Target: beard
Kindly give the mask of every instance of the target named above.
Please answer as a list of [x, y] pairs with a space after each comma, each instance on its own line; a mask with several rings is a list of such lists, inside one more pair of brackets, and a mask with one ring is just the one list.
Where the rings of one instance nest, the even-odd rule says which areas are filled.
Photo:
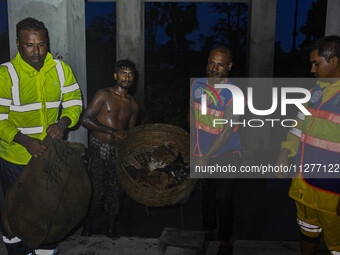
[[206, 74], [209, 81], [210, 86], [211, 85], [223, 83], [223, 82], [228, 75], [228, 73], [227, 72], [223, 72], [223, 73], [210, 70], [207, 70]]
[[133, 82], [127, 81], [126, 82], [118, 83], [117, 84], [118, 86], [126, 90], [127, 90], [131, 87], [132, 83]]
[[210, 71], [206, 71], [208, 72], [206, 74], [208, 78], [221, 79], [223, 79], [227, 77], [228, 75], [228, 73], [226, 72], [221, 73], [223, 72]]

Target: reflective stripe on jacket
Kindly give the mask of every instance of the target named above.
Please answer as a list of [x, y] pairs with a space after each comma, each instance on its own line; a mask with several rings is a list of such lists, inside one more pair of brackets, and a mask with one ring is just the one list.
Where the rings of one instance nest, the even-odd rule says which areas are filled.
[[[338, 117], [340, 113], [340, 89], [327, 100], [322, 100], [323, 90], [325, 90], [318, 85], [313, 89], [311, 99], [308, 103], [308, 109], [312, 114], [312, 116], [306, 116], [302, 131], [300, 143], [296, 161], [299, 166], [303, 166], [302, 176], [308, 184], [318, 189], [340, 195], [340, 131], [340, 126], [338, 122]], [[311, 169], [313, 166], [318, 169]]]
[[19, 131], [24, 134], [42, 140], [46, 135], [46, 130], [48, 126], [57, 122], [59, 113], [60, 106], [62, 106], [60, 118], [65, 116], [71, 119], [70, 127], [74, 126], [77, 122], [82, 109], [82, 101], [80, 89], [71, 70], [68, 65], [58, 60], [53, 60], [52, 54], [48, 53], [45, 60], [44, 65], [39, 72], [24, 61], [19, 54], [11, 61], [0, 66], [0, 156], [6, 160], [18, 164], [27, 164], [31, 156], [23, 146], [13, 142], [14, 137]]
[[[317, 86], [312, 91], [312, 96], [310, 101], [307, 106], [313, 116], [301, 116], [297, 120], [299, 124], [295, 129], [290, 131], [285, 142], [282, 144], [282, 148], [286, 148], [292, 151], [291, 148], [295, 148], [297, 158], [296, 162], [299, 167], [302, 164], [304, 168], [309, 167], [309, 173], [305, 171], [292, 180], [292, 182], [289, 193], [290, 197], [312, 208], [322, 211], [334, 214], [336, 213], [336, 207], [339, 199], [340, 185], [339, 173], [333, 172], [330, 176], [329, 172], [324, 170], [330, 164], [340, 164], [340, 127], [339, 123], [340, 105], [340, 79], [338, 81], [332, 84], [321, 82], [319, 81]], [[311, 172], [312, 164], [321, 164], [320, 170]], [[318, 178], [322, 176], [330, 178]]]

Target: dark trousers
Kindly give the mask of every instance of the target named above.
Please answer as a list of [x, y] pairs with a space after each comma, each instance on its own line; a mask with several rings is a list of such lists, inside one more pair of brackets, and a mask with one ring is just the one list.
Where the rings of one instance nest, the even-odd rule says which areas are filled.
[[[21, 172], [22, 172], [26, 165], [20, 165], [12, 163], [0, 158], [0, 177], [3, 197], [1, 197], [1, 208], [3, 199], [6, 194], [7, 190], [12, 186], [19, 176]], [[33, 252], [33, 250], [24, 245], [21, 241], [17, 242], [14, 238], [9, 240], [4, 240], [5, 245], [9, 255], [25, 255]], [[51, 250], [51, 255], [53, 250], [57, 248], [58, 244], [54, 243], [52, 244], [40, 245], [37, 249], [42, 250]], [[4, 230], [2, 230], [3, 236], [7, 236]]]
[[[219, 240], [227, 241], [231, 239], [233, 230], [234, 208], [234, 204], [233, 195], [235, 180], [233, 179], [204, 179], [202, 186], [202, 190], [203, 226], [205, 231], [212, 231], [217, 228], [218, 232], [217, 232]], [[210, 160], [209, 164], [215, 164], [224, 165], [229, 164], [234, 165], [238, 167], [240, 162], [240, 155], [238, 152], [228, 151], [217, 157]]]

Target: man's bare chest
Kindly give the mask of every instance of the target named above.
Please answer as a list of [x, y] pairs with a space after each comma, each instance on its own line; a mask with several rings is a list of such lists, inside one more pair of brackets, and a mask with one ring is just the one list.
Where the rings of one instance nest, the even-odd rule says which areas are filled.
[[131, 104], [129, 101], [130, 100], [116, 100], [112, 101], [107, 101], [106, 104], [104, 104], [102, 108], [102, 112], [106, 112], [106, 114], [110, 115], [125, 114], [123, 115], [130, 113], [132, 109]]

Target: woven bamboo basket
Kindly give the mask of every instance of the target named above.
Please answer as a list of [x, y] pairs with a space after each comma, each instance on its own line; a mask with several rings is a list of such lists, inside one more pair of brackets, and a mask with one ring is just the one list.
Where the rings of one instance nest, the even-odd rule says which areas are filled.
[[190, 154], [189, 150], [190, 146], [190, 141], [188, 132], [179, 127], [165, 124], [144, 124], [129, 130], [127, 138], [118, 144], [118, 149], [117, 172], [122, 186], [129, 196], [138, 202], [145, 205], [158, 207], [175, 204], [187, 198], [193, 190], [196, 180], [190, 179], [176, 186], [163, 190], [151, 189], [135, 181], [126, 170], [127, 165], [134, 166], [137, 170], [145, 162], [150, 160], [150, 153], [160, 145], [172, 140], [176, 142], [175, 149], [182, 154], [184, 162], [190, 162]]

